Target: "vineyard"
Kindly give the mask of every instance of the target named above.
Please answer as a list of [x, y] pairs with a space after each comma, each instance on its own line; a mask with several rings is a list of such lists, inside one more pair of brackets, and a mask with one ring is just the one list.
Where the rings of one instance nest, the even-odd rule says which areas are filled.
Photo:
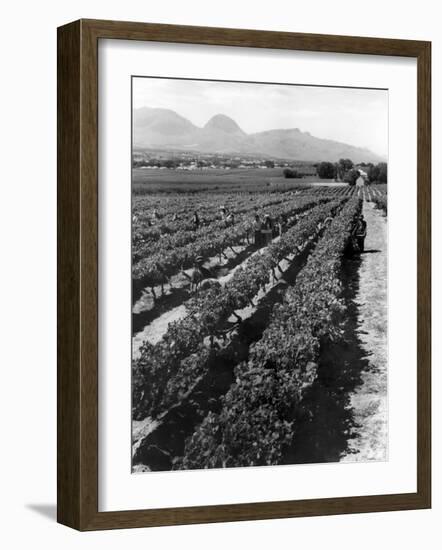
[[[306, 186], [241, 192], [235, 188], [200, 192], [133, 194], [132, 253], [133, 354], [132, 367], [133, 471], [217, 468], [285, 464], [320, 461], [365, 460], [364, 437], [368, 431], [381, 449], [386, 428], [382, 402], [378, 403], [375, 423], [361, 404], [367, 395], [374, 367], [369, 360], [371, 340], [362, 338], [359, 294], [372, 290], [365, 282], [386, 258], [380, 254], [386, 225], [387, 207], [387, 187], [380, 185], [356, 189], [348, 186]], [[355, 252], [355, 227], [362, 212], [367, 220], [368, 245], [373, 225], [380, 245], [363, 255]], [[265, 214], [274, 221], [268, 241], [256, 241], [254, 218]], [[376, 335], [379, 357], [383, 357], [382, 339], [386, 334], [386, 314], [382, 313], [375, 324], [382, 331]], [[231, 212], [233, 221], [227, 224], [219, 209]], [[193, 213], [198, 212], [198, 224], [194, 223]], [[386, 277], [374, 284], [386, 285]]]

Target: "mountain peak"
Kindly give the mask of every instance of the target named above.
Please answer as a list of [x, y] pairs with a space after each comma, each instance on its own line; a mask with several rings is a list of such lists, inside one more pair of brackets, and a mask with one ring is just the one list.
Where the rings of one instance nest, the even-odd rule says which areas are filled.
[[134, 126], [140, 130], [147, 136], [151, 133], [156, 133], [165, 136], [169, 136], [167, 139], [197, 131], [197, 127], [188, 120], [174, 111], [169, 109], [159, 108], [142, 107], [134, 110]]
[[244, 135], [246, 135], [244, 131], [240, 127], [234, 120], [226, 115], [222, 114], [217, 114], [212, 117], [204, 126], [205, 129], [212, 129], [220, 131], [227, 133], [234, 133]]
[[366, 149], [327, 139], [321, 139], [302, 131], [298, 128], [268, 130], [247, 135], [233, 119], [223, 114], [218, 114], [212, 117], [203, 128], [196, 126], [189, 120], [169, 109], [144, 107], [133, 111], [133, 144], [138, 147], [191, 150], [214, 153], [243, 154], [307, 161], [336, 161], [340, 158], [350, 158], [355, 162], [378, 162], [384, 159]]

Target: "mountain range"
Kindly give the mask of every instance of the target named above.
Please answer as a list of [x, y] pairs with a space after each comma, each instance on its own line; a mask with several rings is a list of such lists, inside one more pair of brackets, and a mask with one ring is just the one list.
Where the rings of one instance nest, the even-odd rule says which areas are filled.
[[379, 162], [384, 160], [382, 157], [367, 149], [332, 140], [319, 138], [297, 128], [285, 129], [276, 129], [248, 134], [231, 118], [223, 114], [214, 115], [203, 127], [199, 127], [172, 110], [157, 108], [142, 107], [134, 110], [133, 123], [133, 147], [144, 148], [154, 148], [211, 153], [252, 155], [284, 159], [310, 161], [337, 161], [341, 158], [349, 158], [355, 162]]

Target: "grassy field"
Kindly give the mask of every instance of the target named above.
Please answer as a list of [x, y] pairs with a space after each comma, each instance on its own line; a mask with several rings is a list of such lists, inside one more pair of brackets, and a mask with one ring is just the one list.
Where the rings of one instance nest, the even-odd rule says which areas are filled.
[[162, 169], [153, 170], [142, 168], [133, 168], [132, 173], [133, 193], [140, 194], [158, 192], [167, 192], [218, 191], [270, 191], [274, 189], [302, 187], [313, 182], [327, 182], [331, 180], [322, 180], [313, 176], [297, 179], [288, 179], [284, 177], [282, 168], [271, 168], [265, 169], [251, 168], [233, 169], [229, 170], [219, 169], [191, 170], [177, 170]]

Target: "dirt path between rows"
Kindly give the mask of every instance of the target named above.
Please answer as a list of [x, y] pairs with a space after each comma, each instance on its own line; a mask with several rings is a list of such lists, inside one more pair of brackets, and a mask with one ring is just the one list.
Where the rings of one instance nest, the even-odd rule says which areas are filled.
[[[165, 334], [170, 323], [178, 321], [186, 315], [186, 307], [184, 303], [162, 314], [149, 323], [140, 331], [133, 336], [132, 341], [133, 358], [136, 359], [139, 355], [142, 343], [147, 340], [152, 344], [157, 343]], [[232, 278], [236, 271], [245, 267], [250, 260], [257, 254], [261, 254], [265, 251], [267, 247], [256, 250], [244, 259], [241, 263], [237, 265], [225, 274], [217, 279], [220, 285], [224, 287]], [[277, 243], [281, 237], [275, 237], [272, 242]]]
[[388, 447], [388, 437], [387, 424], [388, 420], [387, 397], [387, 361], [388, 357], [387, 334], [387, 219], [380, 210], [376, 209], [373, 203], [364, 201], [363, 213], [367, 223], [367, 236], [365, 242], [365, 252], [360, 256], [359, 283], [355, 298], [355, 303], [357, 310], [357, 321], [356, 334], [367, 366], [360, 375], [362, 383], [351, 396], [350, 402], [356, 427], [352, 430], [354, 436], [349, 443], [349, 449], [341, 461], [387, 461]]

